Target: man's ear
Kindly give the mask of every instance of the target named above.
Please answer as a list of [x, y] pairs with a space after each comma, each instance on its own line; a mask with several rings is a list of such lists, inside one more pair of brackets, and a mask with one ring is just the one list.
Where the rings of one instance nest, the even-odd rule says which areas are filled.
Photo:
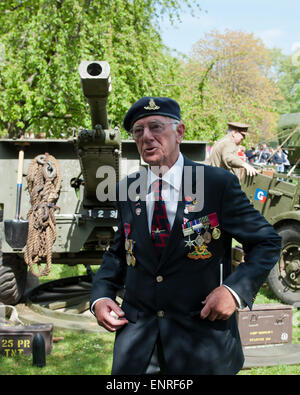
[[184, 134], [186, 129], [185, 124], [181, 123], [179, 124], [178, 124], [176, 129], [177, 137], [177, 141], [179, 145], [182, 141], [184, 137]]

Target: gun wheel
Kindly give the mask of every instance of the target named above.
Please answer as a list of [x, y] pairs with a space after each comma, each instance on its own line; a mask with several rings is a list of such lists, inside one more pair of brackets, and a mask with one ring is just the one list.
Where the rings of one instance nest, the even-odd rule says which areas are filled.
[[297, 224], [290, 224], [282, 227], [277, 230], [282, 238], [282, 251], [279, 260], [270, 273], [268, 277], [268, 282], [275, 295], [283, 302], [289, 304], [300, 303], [300, 226]]
[[0, 257], [0, 303], [3, 303], [7, 305], [14, 305], [18, 303], [22, 296], [24, 292], [26, 284], [27, 272], [27, 266], [17, 257], [13, 256], [9, 254], [5, 254]]
[[25, 290], [27, 275], [27, 267], [23, 261], [14, 254], [2, 254], [2, 247], [3, 213], [0, 209], [0, 303], [10, 305], [14, 305], [18, 303], [22, 296]]

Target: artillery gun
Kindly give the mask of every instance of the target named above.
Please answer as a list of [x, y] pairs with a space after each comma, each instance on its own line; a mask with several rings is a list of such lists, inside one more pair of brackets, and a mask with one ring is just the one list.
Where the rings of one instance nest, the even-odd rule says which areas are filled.
[[[0, 238], [2, 242], [0, 264], [0, 302], [7, 304], [15, 304], [20, 300], [25, 288], [27, 266], [24, 262], [24, 254], [27, 246], [21, 248], [8, 240], [5, 231], [5, 221], [14, 217], [15, 197], [15, 186], [18, 152], [21, 148], [25, 155], [23, 176], [27, 176], [29, 165], [33, 158], [43, 161], [45, 151], [56, 158], [61, 174], [61, 187], [57, 204], [60, 209], [55, 211], [56, 233], [56, 239], [52, 249], [52, 262], [75, 265], [81, 263], [87, 265], [100, 263], [103, 252], [112, 239], [117, 219], [117, 212], [110, 201], [100, 201], [97, 197], [97, 187], [106, 174], [99, 174], [99, 167], [108, 166], [114, 170], [115, 181], [119, 181], [120, 173], [120, 157], [121, 141], [119, 128], [109, 129], [108, 125], [106, 107], [107, 99], [111, 89], [109, 64], [105, 62], [82, 62], [79, 67], [83, 93], [89, 103], [92, 122], [92, 130], [80, 130], [78, 135], [69, 139], [0, 139], [0, 175], [1, 183], [6, 186], [0, 190], [1, 228]], [[25, 188], [21, 204], [21, 217], [26, 218], [32, 198], [29, 194], [28, 188]]]
[[268, 277], [268, 283], [274, 294], [283, 302], [289, 304], [300, 305], [300, 160], [300, 113], [295, 113], [282, 116], [279, 121], [279, 143], [283, 145], [283, 149], [288, 150], [288, 156], [290, 163], [290, 169], [285, 173], [278, 172], [270, 167], [264, 167], [258, 175], [254, 177], [244, 176], [241, 182], [242, 188], [256, 209], [271, 223], [282, 238], [282, 248], [280, 259], [271, 271]]
[[[2, 186], [0, 193], [0, 245], [0, 302], [12, 305], [17, 304], [24, 294], [28, 267], [23, 260], [28, 246], [17, 246], [6, 237], [4, 223], [15, 217], [16, 193], [15, 188], [18, 165], [18, 151], [24, 150], [24, 170], [22, 176], [24, 182], [34, 158], [44, 164], [46, 173], [53, 173], [53, 160], [45, 159], [48, 154], [54, 157], [61, 172], [61, 186], [58, 199], [53, 203], [46, 204], [43, 213], [49, 209], [60, 208], [54, 211], [56, 238], [51, 250], [51, 263], [71, 265], [84, 264], [87, 268], [89, 273], [81, 278], [83, 284], [91, 281], [90, 265], [99, 265], [102, 261], [102, 256], [113, 238], [117, 221], [117, 212], [108, 197], [115, 190], [115, 183], [128, 174], [136, 171], [142, 165], [134, 140], [121, 140], [119, 127], [109, 128], [106, 106], [111, 88], [110, 68], [108, 62], [82, 61], [79, 67], [79, 71], [83, 93], [90, 107], [92, 130], [79, 130], [78, 135], [67, 139], [0, 139], [0, 178]], [[197, 142], [184, 142], [182, 146], [182, 152], [194, 160], [201, 161], [205, 159], [205, 143]], [[29, 183], [23, 182], [25, 187], [21, 201], [20, 217], [25, 219], [31, 208], [32, 197], [29, 192]], [[78, 289], [77, 284], [65, 278], [66, 294], [68, 287]], [[79, 293], [84, 289], [88, 293], [91, 288], [82, 286]], [[38, 185], [35, 190], [41, 190]], [[41, 284], [38, 288], [48, 284]], [[55, 299], [55, 293], [51, 293]]]

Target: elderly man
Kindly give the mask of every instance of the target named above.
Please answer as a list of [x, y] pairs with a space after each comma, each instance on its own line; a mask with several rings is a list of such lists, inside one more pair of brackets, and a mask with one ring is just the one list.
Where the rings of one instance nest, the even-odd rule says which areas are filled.
[[248, 131], [248, 125], [237, 122], [229, 122], [227, 134], [221, 139], [215, 143], [210, 153], [207, 163], [211, 165], [223, 168], [231, 172], [240, 178], [240, 169], [244, 168], [249, 176], [254, 176], [257, 172], [255, 168], [246, 162], [241, 159], [238, 154], [238, 147], [245, 138]]
[[[112, 374], [235, 374], [242, 368], [244, 359], [235, 314], [237, 306], [241, 303], [252, 307], [254, 297], [280, 255], [280, 238], [262, 216], [251, 205], [241, 189], [237, 178], [229, 172], [219, 168], [195, 163], [182, 155], [179, 148], [184, 136], [185, 126], [180, 117], [180, 107], [176, 101], [163, 97], [144, 97], [135, 103], [125, 115], [124, 128], [132, 134], [140, 155], [149, 165], [144, 196], [142, 188], [135, 198], [118, 200], [119, 223], [113, 244], [104, 256], [103, 262], [95, 276], [92, 289], [91, 307], [100, 325], [112, 332], [116, 330]], [[246, 254], [245, 261], [238, 266], [235, 271], [231, 271], [231, 237], [242, 243]], [[202, 187], [203, 205], [198, 202], [185, 192]], [[115, 301], [117, 291], [125, 286], [125, 293], [121, 308]], [[130, 176], [125, 179], [128, 191], [136, 180]], [[118, 193], [124, 186], [121, 182], [118, 186]]]

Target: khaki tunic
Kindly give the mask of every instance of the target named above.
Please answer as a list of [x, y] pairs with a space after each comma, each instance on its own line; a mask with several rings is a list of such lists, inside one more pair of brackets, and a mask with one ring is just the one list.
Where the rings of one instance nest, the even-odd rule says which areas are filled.
[[244, 161], [238, 157], [238, 146], [234, 142], [230, 134], [229, 134], [224, 137], [215, 143], [211, 150], [209, 158], [207, 160], [208, 164], [216, 167], [220, 167], [230, 171], [237, 176], [240, 177], [240, 168], [243, 168]]

